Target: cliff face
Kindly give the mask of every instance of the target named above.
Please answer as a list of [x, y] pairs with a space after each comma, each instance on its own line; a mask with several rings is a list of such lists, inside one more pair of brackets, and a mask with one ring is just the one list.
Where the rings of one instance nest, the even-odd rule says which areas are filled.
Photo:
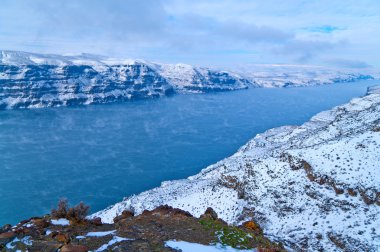
[[112, 218], [127, 208], [139, 213], [146, 209], [152, 209], [159, 205], [165, 204], [185, 210], [196, 216], [200, 215], [207, 206], [212, 206], [219, 215], [230, 223], [239, 223], [249, 220], [254, 220], [262, 226], [265, 233], [274, 240], [280, 241], [295, 250], [362, 251], [378, 251], [380, 247], [380, 210], [380, 93], [380, 88], [371, 88], [365, 97], [354, 99], [349, 103], [318, 114], [301, 126], [286, 126], [273, 129], [258, 135], [244, 146], [234, 155], [206, 168], [196, 175], [183, 180], [165, 182], [158, 188], [125, 199], [121, 202], [95, 214], [107, 222], [112, 222]]
[[139, 61], [130, 61], [114, 62], [94, 56], [84, 55], [76, 57], [71, 56], [45, 55], [6, 51], [0, 51], [0, 109], [21, 108], [35, 108], [42, 107], [96, 104], [124, 101], [128, 100], [154, 98], [170, 95], [174, 93], [201, 93], [213, 91], [223, 91], [247, 88], [249, 82], [238, 76], [226, 72], [222, 72], [209, 69], [198, 69], [189, 65], [190, 70], [168, 65], [161, 65]]
[[5, 108], [26, 108], [73, 105], [105, 103], [135, 99], [152, 98], [168, 95], [174, 92], [173, 87], [168, 84], [166, 80], [146, 65], [140, 64], [134, 65], [104, 66], [100, 69], [89, 65], [65, 65], [61, 66], [53, 65], [22, 65], [18, 66], [10, 65], [0, 65], [0, 107]]
[[269, 68], [256, 73], [255, 68], [239, 73], [181, 64], [158, 64], [144, 61], [126, 60], [114, 60], [98, 56], [89, 55], [71, 56], [47, 55], [10, 51], [0, 51], [0, 109], [25, 108], [95, 104], [126, 101], [127, 100], [155, 98], [170, 95], [174, 93], [201, 93], [245, 89], [249, 87], [287, 87], [330, 84], [340, 82], [350, 82], [358, 80], [373, 79], [371, 75], [359, 73], [347, 73], [336, 71], [329, 71], [318, 68], [308, 68], [296, 67], [292, 69], [284, 69], [285, 72]]

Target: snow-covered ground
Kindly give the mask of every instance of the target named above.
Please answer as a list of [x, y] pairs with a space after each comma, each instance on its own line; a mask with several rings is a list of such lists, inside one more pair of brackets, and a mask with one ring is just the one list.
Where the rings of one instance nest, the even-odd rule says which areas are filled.
[[62, 218], [55, 220], [56, 219], [51, 220], [51, 223], [54, 225], [68, 226], [70, 223], [68, 222], [70, 221], [64, 218]]
[[235, 252], [255, 252], [258, 250], [254, 249], [247, 250], [243, 249], [236, 249], [229, 246], [222, 246], [221, 244], [213, 245], [208, 245], [208, 246], [200, 244], [187, 242], [183, 241], [175, 241], [171, 240], [166, 242], [166, 246], [175, 249], [177, 249], [183, 252]]
[[274, 240], [281, 241], [288, 247], [296, 250], [355, 251], [378, 251], [380, 247], [380, 178], [379, 173], [380, 165], [380, 88], [371, 88], [365, 97], [353, 99], [347, 104], [319, 113], [301, 126], [286, 126], [272, 129], [258, 135], [241, 148], [236, 154], [204, 169], [198, 174], [183, 180], [163, 182], [159, 187], [128, 198], [93, 215], [101, 217], [103, 222], [110, 222], [126, 208], [140, 214], [145, 209], [152, 209], [160, 205], [165, 204], [185, 210], [198, 217], [208, 207], [212, 207], [221, 218], [229, 222], [238, 224], [243, 221], [253, 219], [263, 227], [265, 233]]

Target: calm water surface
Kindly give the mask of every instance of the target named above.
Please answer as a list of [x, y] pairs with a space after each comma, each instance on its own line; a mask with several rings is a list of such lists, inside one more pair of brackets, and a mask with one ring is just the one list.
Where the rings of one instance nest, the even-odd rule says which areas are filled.
[[380, 83], [377, 81], [367, 81], [348, 84], [302, 88], [276, 89], [254, 89], [231, 92], [197, 95], [179, 95], [167, 98], [118, 104], [70, 108], [53, 108], [26, 110], [0, 111], [0, 225], [7, 223], [15, 223], [26, 218], [47, 213], [61, 197], [67, 197], [73, 203], [83, 201], [91, 206], [92, 212], [99, 210], [119, 201], [125, 196], [137, 193], [160, 185], [161, 181], [184, 178], [197, 173], [203, 168], [234, 153], [239, 147], [257, 134], [270, 128], [287, 124], [299, 125], [318, 112], [349, 101], [352, 97], [365, 95], [366, 87]]

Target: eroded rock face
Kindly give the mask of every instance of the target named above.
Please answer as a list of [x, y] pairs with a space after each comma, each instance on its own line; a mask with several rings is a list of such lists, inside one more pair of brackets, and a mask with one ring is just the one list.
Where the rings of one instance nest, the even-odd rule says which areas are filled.
[[[103, 224], [99, 225], [98, 221], [88, 220], [79, 224], [71, 224], [67, 226], [53, 225], [49, 215], [42, 218], [34, 218], [21, 222], [9, 231], [0, 232], [0, 251], [57, 251], [59, 248], [61, 252], [111, 251], [177, 251], [164, 245], [169, 239], [207, 245], [215, 243], [221, 243], [235, 247], [244, 248], [266, 248], [272, 251], [284, 251], [281, 245], [271, 242], [263, 236], [261, 230], [258, 225], [251, 221], [250, 225], [245, 225], [238, 227], [229, 226], [222, 220], [214, 218], [212, 209], [207, 209], [203, 218], [199, 219], [194, 217], [188, 212], [165, 205], [150, 211], [146, 210], [140, 215], [134, 216], [128, 212], [123, 213], [115, 224]], [[48, 223], [43, 225], [40, 223]]]
[[380, 128], [380, 93], [372, 87], [367, 96], [354, 99], [349, 103], [318, 114], [301, 126], [286, 126], [273, 129], [258, 135], [244, 146], [234, 155], [206, 168], [196, 175], [184, 180], [165, 182], [162, 186], [129, 198], [96, 214], [111, 223], [113, 216], [126, 209], [132, 209], [137, 214], [147, 209], [152, 209], [161, 203], [185, 210], [195, 216], [202, 215], [206, 207], [211, 206], [219, 217], [230, 223], [240, 224], [253, 219], [272, 238], [282, 242], [296, 251], [378, 251], [380, 247], [379, 231], [380, 215], [379, 203], [380, 181], [380, 131], [374, 129]]
[[[185, 93], [194, 92], [201, 93], [215, 91], [225, 91], [246, 88], [250, 82], [239, 76], [224, 72], [207, 69], [200, 69], [190, 66], [193, 70], [190, 76], [185, 72], [171, 72], [167, 75], [166, 66], [140, 61], [116, 62], [109, 62], [104, 58], [86, 55], [76, 57], [53, 55], [47, 55], [10, 51], [0, 51], [0, 109], [51, 107], [107, 103], [141, 99], [157, 98], [170, 95], [176, 92]], [[175, 76], [179, 76], [180, 82]]]
[[[138, 99], [147, 99], [167, 96], [176, 93], [200, 93], [237, 90], [252, 87], [279, 87], [319, 85], [370, 79], [374, 79], [372, 75], [359, 73], [343, 73], [339, 71], [330, 71], [306, 68], [287, 69], [280, 73], [276, 72], [272, 67], [262, 72], [255, 67], [245, 72], [240, 73], [183, 64], [159, 64], [145, 61], [125, 60], [112, 60], [104, 57], [92, 55], [66, 56], [30, 53], [13, 51], [0, 51], [0, 109], [52, 107], [57, 106], [66, 106], [120, 102]], [[288, 72], [293, 70], [293, 74]]]
[[173, 87], [167, 83], [167, 81], [156, 72], [148, 66], [143, 64], [136, 64], [134, 65], [124, 65], [96, 67], [88, 65], [66, 65], [62, 66], [52, 65], [0, 65], [0, 107], [5, 108], [28, 108], [58, 106], [64, 106], [118, 102], [136, 99], [156, 98], [174, 93]]

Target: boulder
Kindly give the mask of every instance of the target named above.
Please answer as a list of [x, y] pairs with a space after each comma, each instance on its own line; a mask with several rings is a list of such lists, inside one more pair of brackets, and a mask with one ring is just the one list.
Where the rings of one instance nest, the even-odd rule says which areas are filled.
[[54, 238], [59, 242], [67, 244], [70, 242], [70, 238], [68, 234], [58, 233], [60, 234], [57, 234]]
[[208, 207], [205, 212], [205, 213], [200, 216], [201, 220], [203, 218], [210, 218], [214, 220], [218, 219], [218, 216], [216, 212], [210, 207]]
[[134, 213], [132, 211], [124, 210], [121, 215], [116, 216], [113, 220], [114, 220], [114, 223], [116, 223], [123, 219], [128, 219], [126, 218], [133, 217], [134, 215]]
[[5, 224], [4, 226], [0, 228], [0, 233], [6, 232], [11, 230], [12, 226], [9, 224]]
[[0, 236], [0, 248], [3, 244], [3, 246], [10, 242], [16, 237], [16, 233], [12, 231], [7, 231], [9, 232], [1, 233]]
[[61, 248], [60, 252], [87, 252], [89, 250], [87, 246], [79, 245], [67, 244], [69, 245], [65, 245]]
[[97, 226], [101, 226], [103, 224], [102, 221], [100, 217], [96, 217], [90, 220], [90, 221], [93, 225]]

